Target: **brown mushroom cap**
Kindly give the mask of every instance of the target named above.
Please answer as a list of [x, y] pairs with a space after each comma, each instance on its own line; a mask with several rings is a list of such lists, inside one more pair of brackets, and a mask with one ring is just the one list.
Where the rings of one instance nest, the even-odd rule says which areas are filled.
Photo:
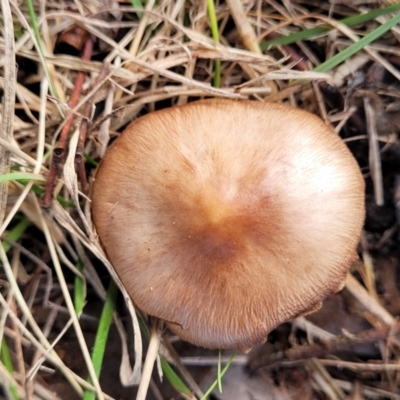
[[108, 151], [97, 173], [93, 187], [93, 219], [105, 251], [134, 302], [140, 309], [167, 322], [168, 326], [184, 340], [209, 348], [235, 348], [246, 350], [266, 340], [267, 334], [279, 324], [315, 309], [324, 298], [340, 289], [355, 253], [364, 217], [364, 183], [356, 161], [339, 137], [319, 118], [307, 112], [280, 104], [215, 99], [195, 102], [184, 106], [166, 109], [149, 114], [132, 123]]

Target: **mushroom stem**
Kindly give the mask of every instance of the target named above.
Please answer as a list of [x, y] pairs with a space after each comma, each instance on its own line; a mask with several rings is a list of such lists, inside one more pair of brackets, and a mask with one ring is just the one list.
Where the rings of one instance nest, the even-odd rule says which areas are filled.
[[161, 330], [162, 324], [160, 320], [156, 318], [153, 318], [150, 339], [145, 361], [143, 367], [142, 373], [142, 377], [139, 384], [136, 400], [146, 400], [146, 397], [151, 377], [154, 364], [158, 354], [159, 344], [160, 346]]

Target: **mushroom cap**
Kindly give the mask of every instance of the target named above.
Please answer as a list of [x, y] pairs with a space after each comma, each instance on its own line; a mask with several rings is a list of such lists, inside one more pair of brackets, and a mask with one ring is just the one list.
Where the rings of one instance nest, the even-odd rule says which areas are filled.
[[245, 351], [266, 340], [268, 333], [281, 323], [317, 309], [322, 299], [342, 288], [350, 264], [354, 259], [364, 217], [364, 182], [357, 163], [341, 139], [319, 118], [307, 112], [282, 104], [214, 99], [200, 101], [151, 113], [133, 122], [108, 150], [97, 172], [93, 186], [93, 220], [105, 251], [136, 306], [148, 314], [164, 320], [172, 331], [186, 341], [208, 348], [235, 348]]

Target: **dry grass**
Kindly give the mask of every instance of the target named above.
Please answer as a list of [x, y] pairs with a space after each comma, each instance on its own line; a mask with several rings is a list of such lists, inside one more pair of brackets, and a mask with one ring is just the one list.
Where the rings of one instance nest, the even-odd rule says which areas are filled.
[[[82, 398], [85, 389], [92, 388], [99, 399], [132, 398], [136, 389], [125, 389], [103, 374], [99, 380], [90, 358], [94, 332], [106, 293], [109, 273], [118, 281], [99, 244], [90, 219], [90, 201], [83, 190], [76, 171], [82, 122], [88, 122], [89, 131], [83, 148], [89, 181], [110, 140], [136, 117], [166, 106], [183, 104], [194, 99], [213, 96], [264, 101], [284, 101], [319, 115], [345, 138], [363, 168], [367, 182], [367, 223], [360, 246], [361, 261], [356, 263], [346, 283], [344, 321], [322, 310], [320, 319], [298, 319], [291, 324], [290, 332], [276, 331], [286, 338], [282, 350], [292, 347], [300, 352], [281, 357], [273, 333], [268, 346], [252, 354], [250, 365], [277, 398], [359, 399], [368, 398], [400, 398], [398, 324], [395, 304], [400, 298], [396, 270], [399, 265], [397, 216], [399, 200], [400, 168], [397, 135], [400, 123], [396, 117], [399, 107], [400, 28], [396, 25], [381, 37], [327, 73], [314, 72], [316, 67], [390, 19], [394, 14], [384, 15], [366, 23], [347, 27], [338, 20], [390, 5], [391, 1], [319, 2], [311, 0], [271, 0], [248, 2], [233, 0], [214, 3], [219, 34], [212, 35], [206, 1], [147, 1], [143, 9], [133, 9], [129, 2], [115, 1], [33, 2], [40, 37], [36, 37], [26, 2], [1, 0], [3, 30], [0, 37], [0, 92], [4, 100], [0, 111], [0, 179], [11, 171], [22, 173], [0, 183], [0, 232], [3, 244], [0, 248], [0, 341], [3, 345], [0, 361], [0, 381], [5, 398], [50, 399]], [[116, 358], [106, 357], [104, 364], [123, 385], [137, 385], [141, 379], [142, 344], [139, 326], [133, 306], [122, 288], [128, 311], [120, 304], [114, 316]], [[178, 344], [181, 352], [178, 356], [165, 336], [161, 350], [191, 391], [182, 397], [197, 398], [202, 396], [200, 381], [204, 378], [204, 363], [213, 366], [218, 355]], [[41, 207], [41, 197], [51, 166], [51, 157], [68, 116], [72, 123], [69, 141], [54, 188], [55, 200], [47, 211]], [[336, 28], [296, 44], [261, 51], [260, 42], [315, 27], [327, 22]], [[300, 384], [284, 392], [280, 378], [282, 371], [307, 371], [307, 397], [297, 394]], [[157, 378], [150, 383], [149, 400], [177, 396], [169, 384], [159, 385]], [[373, 333], [379, 356], [370, 351], [364, 358], [352, 347], [372, 343], [358, 333], [366, 327]], [[61, 42], [87, 41], [87, 33], [94, 39], [94, 51], [87, 57]], [[80, 75], [83, 80], [76, 104], [71, 104], [71, 95]], [[350, 338], [337, 354], [336, 347], [343, 338]], [[314, 343], [324, 343], [323, 350], [309, 348]], [[335, 322], [335, 333], [330, 329], [327, 317]], [[247, 363], [247, 358], [239, 356], [234, 363]], [[77, 305], [84, 303], [83, 313], [77, 310]], [[188, 355], [203, 356], [195, 362]], [[72, 35], [71, 27], [83, 28]], [[192, 364], [188, 373], [184, 363]], [[337, 373], [344, 369], [352, 374]]]

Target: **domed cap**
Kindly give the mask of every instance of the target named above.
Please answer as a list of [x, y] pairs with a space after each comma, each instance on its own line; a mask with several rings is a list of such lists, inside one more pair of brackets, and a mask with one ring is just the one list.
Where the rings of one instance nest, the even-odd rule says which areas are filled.
[[138, 308], [165, 321], [170, 329], [186, 341], [209, 348], [237, 348], [244, 351], [266, 340], [268, 333], [279, 324], [314, 310], [326, 296], [339, 290], [343, 285], [349, 265], [355, 256], [364, 216], [364, 183], [356, 161], [339, 137], [319, 118], [307, 112], [284, 105], [258, 102], [215, 99], [195, 102], [184, 106], [166, 109], [149, 114], [132, 123], [110, 148], [100, 166], [93, 185], [93, 219], [102, 244], [117, 273]]

